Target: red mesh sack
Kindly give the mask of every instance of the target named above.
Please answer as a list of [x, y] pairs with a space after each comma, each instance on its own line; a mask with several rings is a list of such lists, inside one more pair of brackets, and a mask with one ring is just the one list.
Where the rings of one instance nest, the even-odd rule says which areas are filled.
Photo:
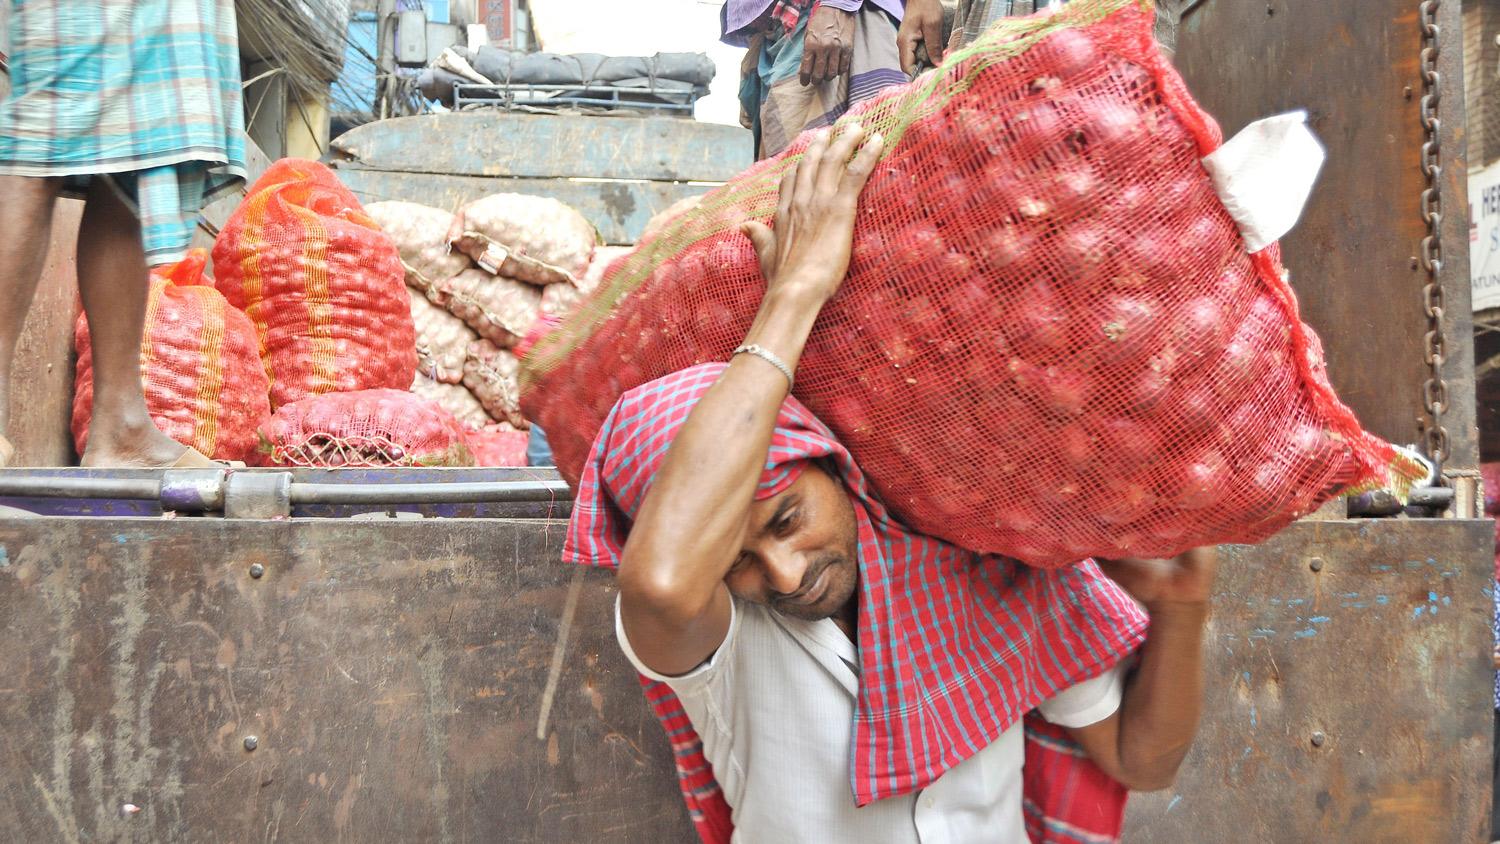
[[321, 393], [379, 388], [406, 389], [417, 371], [414, 332], [401, 261], [393, 241], [362, 211], [359, 203], [326, 166], [306, 160], [286, 159], [275, 163], [256, 183], [223, 228], [214, 245], [213, 258], [217, 287], [233, 305], [243, 309], [257, 328], [262, 359], [270, 379], [273, 408]]
[[482, 467], [524, 467], [528, 465], [527, 452], [530, 432], [516, 429], [505, 423], [498, 423], [480, 430], [468, 431], [468, 445], [474, 457], [474, 465]]
[[[256, 331], [248, 318], [225, 300], [204, 275], [208, 251], [194, 248], [181, 262], [152, 269], [140, 363], [146, 405], [155, 423], [166, 435], [215, 459], [239, 461], [249, 458], [257, 444], [256, 429], [270, 417], [267, 379], [259, 357]], [[85, 452], [94, 401], [91, 341], [85, 316], [79, 315], [75, 330], [75, 347], [78, 353], [71, 427], [77, 451]]]
[[[1260, 541], [1341, 490], [1379, 484], [1402, 488], [1424, 473], [1416, 462], [1365, 431], [1330, 389], [1317, 339], [1301, 319], [1274, 247], [1251, 256], [1199, 160], [1222, 143], [1218, 127], [1195, 103], [1152, 39], [1151, 4], [1142, 0], [1075, 0], [1054, 14], [1004, 20], [928, 75], [888, 92], [845, 117], [885, 136], [887, 149], [860, 200], [849, 278], [818, 320], [799, 367], [796, 394], [843, 439], [886, 504], [910, 526], [968, 548], [1053, 567], [1091, 556], [1166, 556], [1200, 544]], [[610, 268], [599, 290], [558, 328], [539, 337], [523, 361], [523, 411], [547, 430], [559, 468], [574, 481], [603, 418], [626, 389], [696, 363], [726, 359], [750, 325], [764, 289], [751, 245], [737, 230], [743, 219], [772, 220], [781, 176], [811, 140], [804, 136], [781, 156], [761, 162], [715, 191]]]
[[409, 392], [383, 389], [313, 396], [281, 407], [260, 430], [260, 455], [265, 466], [342, 467], [473, 466], [463, 428], [453, 416], [435, 403]]

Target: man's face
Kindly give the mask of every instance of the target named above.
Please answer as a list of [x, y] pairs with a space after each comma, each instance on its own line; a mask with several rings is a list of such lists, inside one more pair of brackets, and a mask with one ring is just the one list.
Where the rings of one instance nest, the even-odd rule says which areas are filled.
[[806, 620], [818, 620], [836, 615], [851, 599], [858, 583], [857, 556], [857, 529], [853, 507], [843, 484], [814, 463], [794, 483], [778, 495], [754, 503], [750, 509], [745, 542], [740, 555], [725, 580], [734, 595], [767, 606], [783, 614]]

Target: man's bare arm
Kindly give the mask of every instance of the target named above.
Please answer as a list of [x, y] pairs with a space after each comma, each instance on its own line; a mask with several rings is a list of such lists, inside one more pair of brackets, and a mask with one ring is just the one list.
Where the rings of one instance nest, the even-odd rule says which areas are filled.
[[[725, 638], [730, 616], [730, 596], [723, 581], [746, 539], [748, 513], [763, 469], [779, 410], [788, 390], [787, 378], [771, 363], [751, 355], [738, 355], [693, 409], [672, 444], [636, 518], [619, 569], [621, 620], [634, 652], [645, 665], [668, 676], [689, 672], [715, 651]], [[814, 140], [801, 161], [783, 180], [774, 231], [755, 222], [744, 228], [756, 248], [768, 289], [745, 341], [765, 348], [795, 370], [817, 315], [842, 282], [848, 267], [857, 197], [879, 157], [882, 143], [877, 135], [861, 146], [863, 131], [853, 126], [831, 141], [825, 132]]]
[[1139, 663], [1128, 679], [1120, 711], [1103, 722], [1069, 731], [1104, 771], [1132, 790], [1152, 791], [1170, 787], [1195, 736], [1201, 712], [1203, 689], [1203, 631], [1209, 615], [1209, 599], [1217, 562], [1215, 548], [1196, 549], [1173, 560], [1126, 560], [1099, 564], [1146, 607], [1152, 620]]

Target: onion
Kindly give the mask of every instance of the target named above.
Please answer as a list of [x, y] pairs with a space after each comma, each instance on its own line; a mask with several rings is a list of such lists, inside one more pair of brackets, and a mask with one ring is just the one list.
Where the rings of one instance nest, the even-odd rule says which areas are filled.
[[[1109, 478], [1095, 492], [1095, 499], [1092, 511], [1097, 518], [1110, 525], [1120, 525], [1130, 523], [1144, 516], [1156, 502], [1156, 498], [1147, 485], [1139, 481], [1126, 478]], [[1122, 537], [1116, 541], [1124, 547], [1129, 548]]]
[[1061, 140], [1065, 124], [1055, 105], [1043, 102], [1022, 110], [1013, 115], [1008, 124], [1016, 148], [1015, 153], [1023, 159]]
[[1085, 140], [1093, 147], [1108, 150], [1131, 142], [1141, 133], [1142, 127], [1141, 115], [1133, 108], [1123, 103], [1104, 102], [1092, 105], [1090, 118], [1083, 130]]
[[1064, 464], [1076, 470], [1083, 471], [1094, 468], [1097, 455], [1097, 440], [1083, 425], [1075, 422], [1064, 426], [1055, 433], [1058, 453]]
[[1227, 492], [1230, 475], [1229, 463], [1219, 451], [1211, 449], [1203, 452], [1182, 467], [1174, 502], [1178, 507], [1188, 510], [1202, 509], [1218, 503]]
[[909, 267], [935, 260], [944, 254], [946, 247], [940, 234], [931, 223], [922, 222], [913, 224], [897, 236], [894, 245], [896, 252], [894, 257], [900, 266]]
[[1147, 367], [1128, 385], [1124, 395], [1126, 412], [1141, 415], [1151, 412], [1171, 390], [1172, 380], [1170, 376], [1154, 368]]
[[1158, 461], [1162, 456], [1162, 442], [1161, 435], [1156, 427], [1129, 418], [1117, 417], [1106, 421], [1101, 425], [1100, 438], [1104, 452], [1114, 462], [1126, 467], [1137, 467]]
[[1030, 300], [1016, 303], [1013, 307], [1007, 330], [1019, 350], [1030, 357], [1039, 358], [1065, 350], [1069, 343], [1067, 311], [1059, 297], [1045, 283], [1036, 283], [1031, 291]]
[[1097, 344], [1102, 336], [1104, 346], [1113, 360], [1137, 360], [1149, 351], [1159, 332], [1161, 308], [1157, 300], [1143, 293], [1132, 294], [1113, 294], [1107, 297], [1095, 323], [1089, 326], [1089, 334]]
[[1067, 80], [1092, 70], [1100, 62], [1100, 54], [1091, 37], [1079, 28], [1062, 29], [1042, 40], [1030, 52], [1039, 66], [1045, 68], [1048, 73]]
[[1206, 352], [1218, 348], [1223, 344], [1230, 327], [1225, 321], [1222, 306], [1214, 299], [1205, 295], [1190, 300], [1175, 313], [1171, 335], [1175, 342], [1190, 352]]
[[1015, 224], [1003, 223], [986, 232], [982, 237], [982, 260], [990, 270], [1002, 270], [1030, 255], [1036, 241], [1035, 236], [1024, 232]]
[[1098, 188], [1098, 180], [1086, 163], [1081, 162], [1077, 164], [1060, 166], [1052, 180], [1051, 191], [1056, 206], [1061, 213], [1070, 214], [1080, 213], [1090, 209], [1095, 199]]

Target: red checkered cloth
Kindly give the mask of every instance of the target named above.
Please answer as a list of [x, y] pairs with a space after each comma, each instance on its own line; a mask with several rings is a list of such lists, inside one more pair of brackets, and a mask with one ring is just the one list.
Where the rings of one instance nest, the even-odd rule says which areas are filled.
[[[859, 540], [858, 646], [861, 668], [852, 739], [850, 785], [857, 805], [922, 789], [1026, 718], [1024, 810], [1033, 842], [1108, 842], [1119, 838], [1126, 791], [1100, 771], [1065, 734], [1032, 712], [1039, 703], [1114, 666], [1144, 641], [1148, 620], [1136, 604], [1092, 562], [1057, 570], [1033, 569], [1004, 558], [977, 555], [906, 529], [874, 498], [862, 473], [832, 433], [795, 399], [789, 398], [781, 409], [756, 498], [768, 498], [790, 487], [810, 460], [821, 460], [839, 473], [855, 506]], [[583, 471], [563, 554], [567, 562], [617, 567], [633, 519], [669, 447], [694, 405], [718, 378], [725, 365], [705, 363], [626, 392], [606, 419]], [[647, 695], [672, 744], [684, 798], [703, 841], [728, 842], [732, 827], [729, 810], [695, 731], [669, 687], [643, 679]]]
[[769, 11], [770, 19], [781, 23], [785, 32], [792, 33], [803, 15], [811, 14], [819, 4], [816, 0], [776, 0]]

